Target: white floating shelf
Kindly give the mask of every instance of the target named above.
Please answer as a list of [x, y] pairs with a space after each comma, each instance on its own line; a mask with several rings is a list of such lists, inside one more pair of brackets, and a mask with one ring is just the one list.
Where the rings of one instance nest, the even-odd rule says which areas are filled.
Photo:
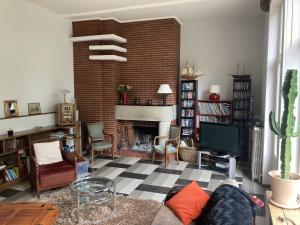
[[109, 60], [122, 62], [126, 62], [127, 60], [127, 58], [121, 56], [113, 55], [90, 55], [89, 58], [91, 60]]
[[116, 45], [89, 45], [89, 50], [109, 50], [121, 52], [127, 52], [127, 49]]
[[72, 42], [77, 42], [92, 41], [96, 40], [103, 41], [115, 41], [121, 43], [126, 43], [127, 41], [126, 39], [117, 35], [113, 34], [104, 34], [102, 35], [95, 35], [87, 36], [71, 37], [68, 39]]

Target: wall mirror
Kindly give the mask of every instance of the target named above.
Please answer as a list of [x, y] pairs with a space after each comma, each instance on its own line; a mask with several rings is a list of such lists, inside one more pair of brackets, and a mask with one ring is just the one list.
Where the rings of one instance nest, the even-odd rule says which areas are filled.
[[11, 117], [17, 117], [18, 115], [18, 111], [17, 100], [6, 100], [8, 101], [4, 101], [4, 106], [5, 116], [6, 118]]

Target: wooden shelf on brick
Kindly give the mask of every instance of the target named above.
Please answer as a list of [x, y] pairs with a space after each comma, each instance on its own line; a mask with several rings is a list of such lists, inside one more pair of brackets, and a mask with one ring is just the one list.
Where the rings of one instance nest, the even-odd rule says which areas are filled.
[[70, 40], [72, 42], [76, 42], [93, 41], [114, 41], [120, 43], [126, 43], [127, 41], [126, 39], [115, 34], [105, 34], [101, 35], [95, 35], [85, 36], [71, 37]]
[[89, 58], [91, 60], [104, 60], [102, 61], [109, 60], [122, 62], [126, 62], [127, 60], [127, 58], [121, 56], [115, 55], [90, 55]]
[[97, 50], [101, 51], [108, 50], [120, 52], [124, 53], [127, 52], [127, 49], [116, 45], [89, 45], [89, 50]]

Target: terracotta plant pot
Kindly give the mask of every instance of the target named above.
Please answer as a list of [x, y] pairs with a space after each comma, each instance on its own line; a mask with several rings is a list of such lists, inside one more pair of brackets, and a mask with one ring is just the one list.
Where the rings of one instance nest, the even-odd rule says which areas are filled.
[[282, 180], [280, 171], [271, 171], [270, 170], [269, 175], [271, 178], [271, 182], [272, 196], [270, 200], [271, 203], [282, 208], [292, 209], [300, 207], [300, 201], [299, 197], [300, 191], [300, 176], [296, 174], [291, 173], [290, 177], [293, 179], [286, 180], [288, 179], [283, 179]]

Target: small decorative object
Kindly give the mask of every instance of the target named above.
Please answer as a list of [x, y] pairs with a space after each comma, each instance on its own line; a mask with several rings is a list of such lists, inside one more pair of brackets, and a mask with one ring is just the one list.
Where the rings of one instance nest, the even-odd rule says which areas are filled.
[[28, 109], [29, 115], [41, 114], [39, 113], [41, 113], [41, 110], [40, 103], [28, 103]]
[[76, 105], [72, 103], [67, 103], [66, 100], [66, 94], [71, 92], [70, 91], [65, 89], [61, 91], [63, 93], [64, 103], [61, 103], [57, 105], [57, 112], [56, 119], [56, 123], [61, 126], [69, 125], [73, 125], [75, 124], [76, 110]]
[[148, 105], [152, 105], [152, 100], [147, 100], [146, 104]]
[[120, 104], [126, 104], [124, 105], [128, 104], [128, 91], [133, 88], [131, 87], [133, 86], [127, 85], [129, 84], [123, 85], [125, 84], [119, 84], [117, 90], [120, 95]]
[[219, 101], [220, 99], [220, 85], [211, 85], [210, 90], [209, 100], [214, 101]]
[[173, 93], [169, 85], [170, 84], [160, 84], [160, 86], [157, 92], [158, 94], [162, 94], [163, 96], [163, 105], [167, 105], [166, 104], [167, 97], [168, 95]]
[[8, 131], [7, 130], [8, 137], [12, 137], [14, 133], [14, 132], [10, 127]]
[[281, 157], [280, 155], [281, 163], [281, 171], [270, 171], [269, 174], [271, 178], [271, 182], [272, 196], [270, 199], [271, 203], [282, 208], [286, 208], [290, 209], [295, 208], [299, 208], [300, 206], [299, 194], [300, 190], [300, 175], [296, 174], [290, 172], [290, 166], [292, 155], [291, 156], [292, 138], [300, 137], [300, 125], [295, 125], [296, 120], [294, 115], [295, 103], [297, 96], [298, 92], [297, 87], [297, 70], [288, 70], [286, 74], [284, 82], [282, 88], [282, 96], [284, 100], [284, 110], [280, 125], [275, 119], [275, 113], [271, 110], [269, 117], [269, 124], [271, 129], [281, 140]]
[[196, 78], [202, 76], [205, 75], [201, 73], [200, 70], [196, 71], [195, 67], [195, 62], [192, 67], [191, 65], [190, 67], [188, 60], [185, 67], [182, 67], [181, 72], [181, 74], [180, 72], [182, 78], [185, 79], [198, 79]]
[[135, 96], [134, 103], [135, 101], [135, 105], [139, 105], [140, 103], [140, 98], [136, 97]]
[[8, 101], [4, 101], [4, 106], [5, 116], [6, 118], [13, 117], [17, 117], [19, 115], [18, 112], [17, 100], [6, 100]]

